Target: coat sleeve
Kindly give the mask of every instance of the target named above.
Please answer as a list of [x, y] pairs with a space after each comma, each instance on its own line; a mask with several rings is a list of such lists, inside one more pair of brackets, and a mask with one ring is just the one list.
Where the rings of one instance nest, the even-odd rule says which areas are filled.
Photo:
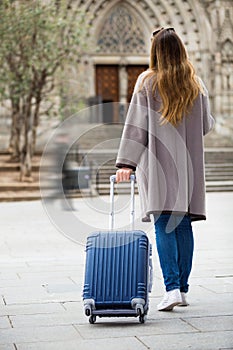
[[213, 117], [210, 112], [210, 106], [208, 90], [207, 89], [203, 82], [201, 80], [204, 93], [203, 95], [202, 93], [202, 97], [203, 115], [203, 135], [205, 135], [209, 133], [214, 127], [215, 123], [215, 121]]
[[141, 74], [137, 80], [129, 107], [121, 139], [120, 145], [116, 162], [116, 167], [122, 167], [122, 166], [131, 168], [135, 170], [140, 159], [142, 153], [147, 145], [147, 127], [148, 129], [147, 122], [148, 118], [147, 117], [148, 113], [147, 106], [147, 98], [145, 88], [140, 89], [141, 81], [143, 75]]

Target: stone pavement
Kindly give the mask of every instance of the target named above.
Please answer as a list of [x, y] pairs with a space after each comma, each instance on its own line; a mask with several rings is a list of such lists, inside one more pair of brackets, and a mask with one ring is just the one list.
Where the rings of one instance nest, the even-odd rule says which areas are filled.
[[[78, 220], [76, 230], [81, 236], [74, 237], [74, 233], [63, 227], [63, 235], [53, 224], [43, 208], [40, 201], [12, 203], [0, 203], [0, 350], [100, 350], [139, 350], [152, 349], [161, 350], [165, 349], [226, 350], [233, 349], [233, 193], [207, 193], [208, 221], [193, 224], [195, 235], [195, 252], [193, 269], [190, 281], [189, 305], [186, 309], [177, 307], [171, 312], [157, 312], [156, 306], [163, 294], [163, 284], [156, 254], [152, 224], [139, 224], [139, 228], [146, 230], [153, 244], [154, 278], [153, 290], [150, 299], [150, 308], [147, 321], [143, 326], [136, 318], [120, 319], [97, 319], [97, 323], [91, 326], [83, 312], [82, 297], [83, 272], [85, 259], [84, 242], [87, 234], [107, 222], [106, 210], [98, 210], [98, 199], [94, 198], [88, 200], [78, 199], [74, 202], [77, 212], [67, 212], [61, 221], [69, 226], [73, 216]], [[127, 218], [127, 208], [123, 208], [122, 212], [117, 221], [120, 227]], [[86, 221], [91, 222], [92, 228], [81, 224]], [[101, 203], [106, 202], [106, 208], [108, 199], [104, 198]]]

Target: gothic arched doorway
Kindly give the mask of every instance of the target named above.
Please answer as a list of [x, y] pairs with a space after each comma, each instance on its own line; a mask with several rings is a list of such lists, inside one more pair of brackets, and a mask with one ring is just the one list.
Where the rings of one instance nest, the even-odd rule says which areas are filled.
[[[95, 65], [95, 90], [100, 99], [104, 103], [115, 102], [126, 103], [130, 101], [136, 80], [139, 74], [148, 68], [148, 49], [139, 19], [135, 17], [127, 6], [119, 4], [109, 12], [104, 20], [98, 35], [97, 46], [97, 54], [99, 54], [99, 63]], [[103, 110], [103, 122], [117, 122], [122, 119], [118, 110], [108, 104]]]

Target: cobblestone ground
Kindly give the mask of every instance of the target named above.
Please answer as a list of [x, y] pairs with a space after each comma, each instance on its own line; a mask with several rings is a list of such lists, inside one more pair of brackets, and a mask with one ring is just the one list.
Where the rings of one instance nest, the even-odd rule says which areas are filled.
[[[175, 308], [172, 312], [160, 313], [155, 309], [164, 292], [162, 280], [155, 248], [153, 229], [152, 224], [140, 224], [139, 228], [146, 230], [153, 244], [154, 278], [153, 290], [150, 299], [150, 309], [147, 321], [143, 326], [135, 319], [97, 319], [96, 325], [90, 325], [87, 318], [84, 314], [81, 295], [82, 291], [84, 262], [85, 260], [84, 243], [89, 227], [83, 228], [83, 232], [79, 233], [81, 225], [76, 226], [79, 242], [74, 242], [74, 237], [66, 237], [55, 227], [44, 210], [40, 201], [11, 203], [0, 203], [0, 218], [1, 222], [0, 237], [0, 350], [74, 350], [98, 349], [119, 350], [171, 349], [220, 350], [233, 349], [233, 217], [232, 213], [233, 193], [208, 193], [207, 198], [208, 218], [206, 222], [194, 223], [195, 241], [194, 265], [190, 281], [189, 306], [185, 308]], [[94, 208], [98, 207], [98, 200], [93, 198], [87, 206], [86, 200], [78, 199], [74, 201], [76, 212], [66, 213], [64, 220], [69, 221], [69, 215], [74, 215], [82, 222], [89, 222], [92, 226], [90, 230], [100, 226], [100, 222], [107, 222], [107, 215], [96, 212], [94, 216], [90, 203]], [[119, 223], [126, 222], [128, 213], [126, 207], [118, 218]], [[136, 201], [138, 208], [138, 197]]]

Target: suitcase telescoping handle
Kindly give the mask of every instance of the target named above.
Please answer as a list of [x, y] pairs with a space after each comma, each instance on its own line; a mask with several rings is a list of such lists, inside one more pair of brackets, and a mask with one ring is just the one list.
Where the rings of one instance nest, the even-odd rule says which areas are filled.
[[[130, 178], [131, 195], [130, 200], [130, 221], [131, 229], [134, 230], [135, 209], [135, 182], [136, 180], [135, 175], [131, 175]], [[114, 187], [116, 179], [116, 175], [112, 175], [111, 177], [110, 175], [110, 203], [111, 207], [109, 219], [109, 226], [110, 230], [113, 230], [114, 226], [114, 213], [115, 215], [114, 208]]]

